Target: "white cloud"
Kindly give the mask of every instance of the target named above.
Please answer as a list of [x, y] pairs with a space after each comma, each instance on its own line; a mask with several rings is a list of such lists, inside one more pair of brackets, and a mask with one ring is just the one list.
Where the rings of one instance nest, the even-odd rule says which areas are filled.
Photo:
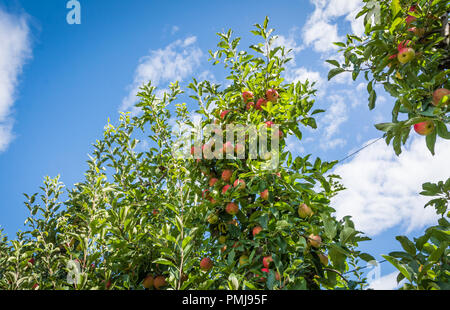
[[292, 67], [288, 67], [285, 74], [285, 77], [288, 82], [292, 82], [296, 83], [299, 81], [303, 83], [307, 80], [311, 82], [316, 82], [315, 87], [315, 88], [320, 90], [321, 89], [326, 86], [325, 85], [325, 81], [322, 77], [319, 72], [315, 71], [311, 71], [303, 67], [294, 68]]
[[14, 122], [11, 116], [13, 104], [14, 104], [16, 88], [18, 84], [18, 78], [25, 62], [31, 55], [31, 50], [29, 36], [29, 31], [26, 16], [17, 16], [6, 13], [0, 9], [0, 40], [1, 44], [0, 53], [0, 152], [6, 149], [14, 137], [12, 131]]
[[345, 99], [339, 95], [330, 95], [326, 97], [329, 106], [327, 108], [327, 113], [320, 119], [319, 126], [321, 128], [323, 128], [323, 137], [321, 140], [321, 148], [325, 150], [333, 149], [339, 146], [344, 146], [347, 142], [342, 138], [338, 138], [334, 137], [339, 133], [340, 126], [348, 120], [348, 111]]
[[178, 40], [170, 44], [163, 49], [159, 49], [150, 51], [149, 55], [142, 57], [136, 70], [133, 83], [129, 87], [130, 91], [128, 96], [124, 98], [120, 110], [125, 111], [132, 109], [134, 105], [138, 100], [136, 96], [141, 86], [151, 80], [153, 86], [159, 86], [163, 83], [175, 82], [176, 80], [181, 81], [189, 76], [200, 65], [200, 61], [203, 55], [202, 51], [195, 45], [197, 37], [193, 36], [182, 40]]
[[306, 45], [308, 46], [312, 45], [315, 51], [322, 53], [327, 53], [334, 52], [338, 47], [332, 44], [333, 42], [342, 41], [342, 37], [339, 34], [338, 24], [336, 19], [343, 17], [350, 23], [353, 33], [360, 35], [364, 32], [364, 28], [362, 23], [362, 19], [355, 20], [355, 16], [362, 6], [362, 0], [310, 0], [315, 6], [315, 10], [309, 17], [303, 29], [303, 38]]
[[397, 282], [397, 277], [399, 273], [398, 271], [391, 273], [373, 281], [370, 283], [369, 288], [376, 290], [393, 290], [397, 289], [401, 286], [403, 281], [399, 284]]
[[346, 215], [352, 215], [356, 227], [367, 234], [373, 236], [395, 226], [399, 225], [408, 232], [435, 223], [437, 216], [434, 209], [429, 207], [424, 210], [424, 205], [431, 198], [418, 195], [422, 189], [421, 185], [426, 182], [435, 182], [447, 179], [450, 174], [450, 165], [447, 164], [450, 157], [450, 144], [440, 139], [436, 144], [436, 154], [434, 158], [428, 151], [423, 137], [413, 136], [399, 157], [395, 156], [392, 146], [387, 146], [382, 140], [361, 151], [350, 161], [337, 167], [334, 172], [342, 177], [342, 183], [347, 189], [333, 198], [332, 205], [337, 211], [336, 215], [340, 218]]

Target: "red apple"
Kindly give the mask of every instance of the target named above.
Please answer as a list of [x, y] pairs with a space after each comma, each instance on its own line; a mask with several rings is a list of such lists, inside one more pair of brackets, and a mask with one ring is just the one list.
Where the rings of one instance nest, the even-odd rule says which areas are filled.
[[254, 102], [248, 102], [246, 105], [246, 110], [249, 110], [255, 107], [255, 106]]
[[260, 193], [260, 197], [264, 200], [268, 200], [269, 196], [269, 193], [267, 189], [265, 190], [264, 191]]
[[237, 155], [238, 154], [245, 151], [245, 146], [239, 143], [237, 143], [235, 147], [235, 151]]
[[226, 111], [222, 111], [220, 115], [220, 118], [223, 120], [230, 111], [231, 110], [224, 110]]
[[226, 182], [229, 182], [231, 178], [233, 172], [231, 170], [227, 169], [222, 172], [222, 180]]
[[277, 102], [277, 101], [279, 97], [279, 96], [278, 92], [274, 89], [268, 89], [266, 92], [266, 96], [269, 101], [273, 102]]
[[235, 203], [231, 202], [232, 203], [228, 203], [225, 210], [226, 210], [227, 213], [231, 215], [235, 215], [239, 212], [239, 208]]
[[245, 189], [246, 185], [245, 181], [244, 180], [236, 179], [233, 185], [235, 186], [233, 187], [238, 187], [238, 191], [239, 190]]
[[409, 25], [417, 19], [416, 17], [409, 15], [408, 15], [405, 20], [406, 20], [406, 24]]
[[265, 122], [265, 123], [268, 128], [269, 128], [273, 127], [271, 126], [275, 124], [271, 121], [269, 121]]
[[433, 99], [432, 104], [436, 106], [438, 106], [438, 105], [444, 97], [445, 96], [447, 96], [447, 100], [443, 103], [444, 106], [449, 104], [450, 100], [450, 90], [444, 88], [440, 88], [440, 89], [435, 90], [433, 94]]
[[304, 203], [303, 203], [299, 206], [298, 211], [298, 213], [301, 218], [306, 218], [312, 215], [313, 213], [312, 209], [307, 205]]
[[312, 246], [316, 248], [318, 248], [320, 245], [322, 241], [321, 237], [317, 235], [311, 234], [308, 238], [308, 243]]
[[264, 229], [260, 226], [255, 226], [257, 227], [254, 227], [252, 231], [253, 237], [254, 237], [262, 231]]
[[426, 121], [424, 122], [418, 123], [414, 125], [414, 129], [417, 133], [421, 135], [426, 136], [434, 131], [435, 126], [433, 122], [431, 121]]
[[218, 182], [218, 179], [216, 178], [211, 178], [209, 181], [209, 186], [212, 187]]
[[154, 277], [151, 275], [147, 275], [145, 279], [143, 280], [143, 284], [144, 288], [148, 289], [153, 288], [154, 282]]
[[213, 267], [213, 263], [211, 259], [208, 257], [206, 257], [202, 259], [200, 263], [200, 269], [206, 272], [207, 271], [208, 271]]
[[33, 265], [34, 265], [35, 261], [35, 260], [36, 259], [32, 258], [28, 260], [29, 263]]
[[258, 100], [256, 104], [256, 109], [258, 110], [262, 110], [262, 107], [267, 105], [267, 100], [262, 98]]
[[264, 267], [269, 268], [270, 263], [274, 261], [273, 260], [272, 256], [267, 256], [263, 258], [263, 263]]
[[225, 185], [222, 190], [222, 194], [226, 194], [226, 192], [230, 189], [231, 185]]
[[223, 153], [229, 154], [227, 153], [232, 153], [234, 152], [234, 148], [231, 142], [229, 141], [227, 141], [223, 146]]
[[164, 276], [157, 276], [154, 280], [153, 284], [156, 289], [158, 290], [162, 287], [166, 286], [166, 280]]
[[400, 63], [405, 64], [409, 62], [415, 58], [415, 52], [413, 48], [401, 48], [403, 49], [399, 50], [398, 59]]
[[247, 101], [252, 99], [254, 98], [254, 94], [250, 91], [244, 91], [242, 94], [242, 96], [244, 100], [244, 102], [248, 102]]

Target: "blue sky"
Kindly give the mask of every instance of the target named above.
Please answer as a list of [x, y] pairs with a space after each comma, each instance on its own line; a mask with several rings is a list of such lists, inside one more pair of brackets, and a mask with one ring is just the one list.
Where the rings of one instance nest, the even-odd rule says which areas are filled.
[[[142, 82], [151, 79], [162, 89], [177, 78], [185, 85], [193, 77], [207, 77], [221, 83], [224, 72], [208, 63], [208, 50], [216, 48], [217, 32], [231, 28], [242, 38], [242, 48], [247, 48], [254, 36], [249, 32], [255, 23], [261, 23], [266, 15], [270, 17], [270, 24], [280, 36], [278, 42], [293, 48], [293, 60], [286, 73], [287, 80], [315, 80], [319, 89], [317, 105], [329, 111], [318, 118], [319, 130], [305, 132], [305, 139], [299, 144], [290, 139], [289, 148], [300, 154], [312, 154], [327, 160], [340, 159], [381, 135], [372, 124], [390, 120], [393, 99], [380, 90], [377, 109], [371, 112], [367, 108], [366, 85], [363, 80], [351, 81], [350, 76], [342, 75], [328, 83], [326, 77], [329, 67], [324, 61], [331, 58], [340, 59], [336, 47], [331, 44], [350, 32], [361, 33], [361, 23], [353, 18], [361, 4], [361, 0], [231, 1], [125, 1], [81, 0], [81, 25], [69, 25], [66, 21], [66, 0], [0, 0], [0, 198], [0, 225], [11, 236], [20, 229], [27, 214], [22, 193], [35, 193], [45, 177], [61, 174], [61, 179], [68, 187], [82, 179], [91, 145], [101, 135], [108, 118], [118, 120], [118, 110], [128, 109], [134, 101], [135, 90]], [[424, 139], [413, 135], [400, 159], [381, 140], [338, 166], [335, 172], [341, 175], [347, 190], [336, 197], [333, 203], [338, 216], [353, 215], [357, 227], [374, 239], [360, 246], [381, 261], [381, 255], [400, 248], [393, 236], [400, 234], [417, 236], [436, 219], [432, 210], [422, 209], [426, 200], [418, 196], [423, 182], [447, 179], [449, 172], [450, 146], [438, 141], [437, 154], [433, 159], [426, 149]], [[382, 278], [373, 287], [393, 288], [394, 268], [383, 263], [381, 270]]]

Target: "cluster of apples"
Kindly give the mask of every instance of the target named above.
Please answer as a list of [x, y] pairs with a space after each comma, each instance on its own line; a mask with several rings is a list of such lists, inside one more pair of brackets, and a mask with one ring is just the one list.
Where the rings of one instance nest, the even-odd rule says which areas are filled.
[[167, 285], [165, 277], [161, 275], [154, 277], [153, 275], [149, 274], [144, 278], [143, 283], [142, 283], [145, 289], [154, 289], [158, 290], [162, 288]]
[[[433, 92], [432, 103], [435, 106], [448, 106], [448, 105], [450, 101], [450, 90], [449, 90], [445, 88], [440, 88], [436, 90]], [[434, 123], [431, 119], [427, 121], [418, 123], [414, 125], [414, 130], [420, 135], [426, 136], [430, 134], [434, 131], [435, 127]]]

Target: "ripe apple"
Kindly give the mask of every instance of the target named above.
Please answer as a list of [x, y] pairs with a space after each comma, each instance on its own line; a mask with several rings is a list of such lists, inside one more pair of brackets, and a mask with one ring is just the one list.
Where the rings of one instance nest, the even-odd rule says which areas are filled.
[[35, 261], [35, 260], [36, 259], [32, 258], [28, 260], [29, 263], [33, 265], [34, 265]]
[[232, 153], [232, 155], [234, 151], [234, 147], [230, 141], [227, 141], [223, 146], [223, 153]]
[[220, 117], [222, 120], [223, 120], [230, 111], [231, 110], [225, 110], [221, 112]]
[[316, 248], [318, 248], [320, 245], [322, 241], [321, 237], [317, 235], [311, 234], [308, 238], [308, 243], [312, 246]]
[[226, 207], [226, 212], [231, 215], [235, 215], [239, 212], [239, 208], [235, 203], [231, 202], [232, 203], [228, 203]]
[[164, 276], [157, 276], [154, 280], [153, 284], [156, 289], [158, 290], [162, 287], [166, 286], [166, 280]]
[[445, 96], [447, 96], [447, 99], [443, 99], [446, 100], [443, 104], [444, 106], [449, 104], [450, 100], [450, 90], [444, 88], [440, 88], [440, 89], [435, 90], [433, 94], [433, 99], [432, 104], [436, 106], [438, 106], [441, 101], [444, 97]]
[[216, 178], [211, 178], [209, 181], [209, 186], [212, 187], [218, 182], [218, 179]]
[[244, 91], [242, 94], [242, 96], [244, 100], [244, 102], [248, 102], [247, 101], [252, 99], [254, 98], [254, 94], [250, 91]]
[[238, 191], [239, 190], [245, 189], [246, 185], [245, 181], [244, 180], [236, 179], [234, 183], [234, 187], [238, 187]]
[[226, 192], [230, 189], [231, 185], [225, 185], [222, 190], [222, 194], [226, 194]]
[[262, 199], [267, 201], [269, 197], [269, 193], [267, 189], [260, 193], [260, 196]]
[[33, 290], [36, 290], [39, 286], [38, 282], [37, 284], [36, 282], [32, 287]]
[[223, 181], [228, 182], [229, 182], [233, 173], [232, 170], [227, 169], [222, 172], [222, 176], [221, 176]]
[[415, 53], [414, 49], [409, 47], [410, 48], [403, 48], [400, 50], [399, 51], [398, 55], [398, 59], [400, 63], [405, 64], [409, 62], [415, 58]]
[[242, 255], [241, 257], [240, 255], [239, 262], [239, 263], [241, 266], [247, 264], [249, 261], [249, 257], [246, 255]]
[[255, 226], [257, 227], [254, 227], [252, 231], [253, 237], [254, 237], [262, 231], [264, 229], [260, 226]]
[[304, 203], [303, 203], [299, 206], [298, 211], [298, 213], [301, 218], [305, 218], [310, 217], [313, 213], [312, 209], [307, 205]]
[[213, 262], [212, 261], [209, 257], [206, 257], [202, 259], [200, 263], [200, 269], [205, 272], [210, 270], [213, 266]]
[[279, 96], [278, 92], [274, 89], [268, 89], [266, 92], [266, 96], [268, 100], [275, 103], [278, 100]]
[[414, 129], [417, 133], [421, 135], [426, 136], [434, 131], [435, 126], [433, 122], [431, 121], [426, 121], [424, 122], [418, 123], [414, 125]]
[[407, 25], [409, 25], [417, 19], [416, 17], [409, 15], [408, 15], [405, 20]]
[[207, 219], [208, 223], [212, 224], [212, 225], [216, 224], [219, 220], [219, 217], [215, 214], [210, 214]]
[[271, 121], [269, 121], [265, 122], [265, 123], [268, 128], [269, 128], [273, 127], [271, 126], [275, 124]]
[[324, 254], [320, 253], [319, 252], [318, 256], [321, 263], [326, 266], [328, 265], [328, 256]]
[[143, 281], [143, 284], [144, 288], [148, 289], [153, 288], [154, 284], [154, 277], [151, 275], [147, 275]]
[[256, 104], [256, 109], [258, 110], [262, 110], [262, 107], [267, 105], [267, 100], [262, 98], [258, 100]]
[[157, 209], [153, 209], [152, 214], [155, 216], [159, 214], [159, 211]]
[[254, 106], [255, 108], [255, 106], [254, 102], [248, 102], [246, 105], [246, 109], [247, 111], [253, 108]]
[[263, 258], [263, 263], [264, 267], [268, 268], [271, 262], [273, 262], [273, 260], [272, 256], [267, 256]]
[[236, 154], [239, 154], [244, 152], [245, 150], [245, 146], [239, 143], [237, 143], [235, 147], [235, 150]]

